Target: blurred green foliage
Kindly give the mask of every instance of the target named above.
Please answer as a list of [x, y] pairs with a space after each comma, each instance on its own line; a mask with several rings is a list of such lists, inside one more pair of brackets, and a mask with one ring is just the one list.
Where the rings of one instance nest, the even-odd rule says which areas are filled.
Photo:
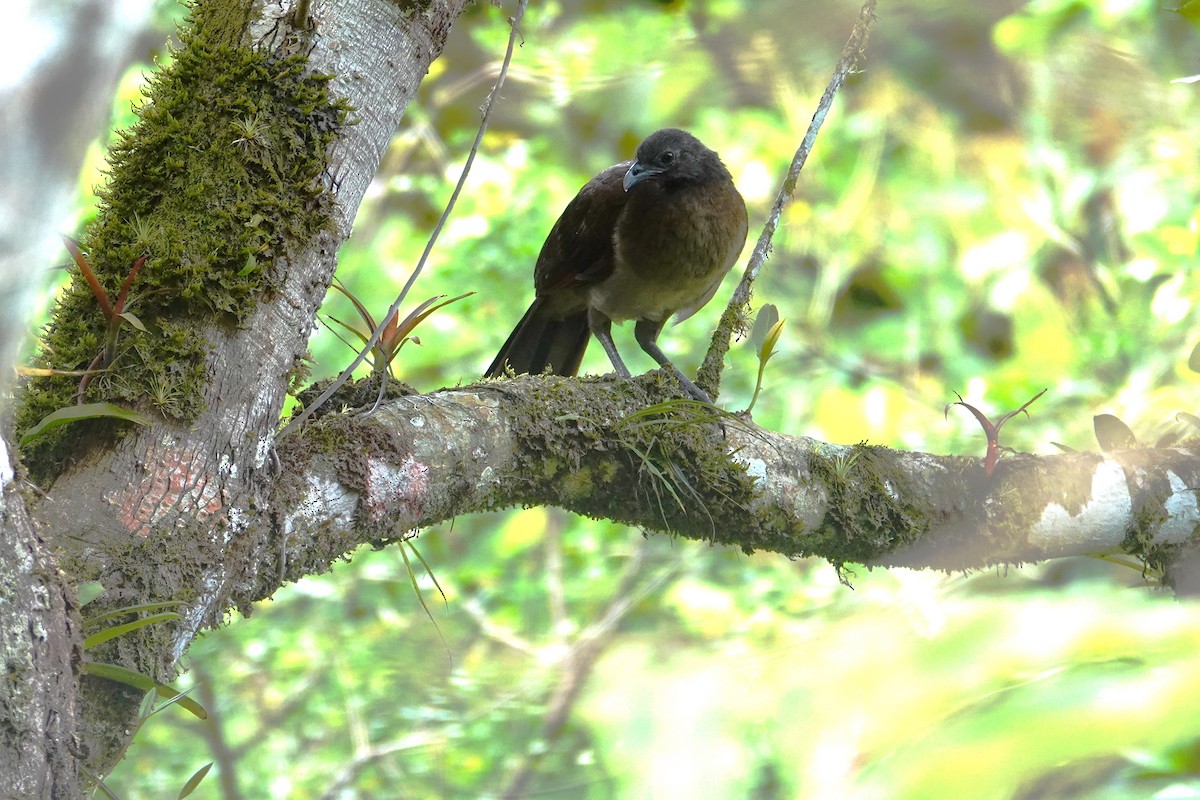
[[[204, 725], [170, 709], [148, 721], [107, 784], [123, 798], [171, 797], [198, 766], [218, 762], [194, 797], [493, 798], [528, 772], [528, 796], [563, 798], [1121, 798], [1199, 797], [1200, 613], [1145, 586], [1138, 572], [1096, 560], [1070, 560], [967, 576], [858, 569], [847, 588], [828, 565], [720, 550], [537, 509], [461, 518], [416, 540], [447, 598], [419, 576], [432, 621], [421, 607], [397, 549], [362, 552], [329, 574], [304, 580], [192, 648], [186, 677], [213, 718]], [[1170, 81], [1197, 71], [1200, 35], [1186, 17], [1151, 2], [992, 1], [957, 4], [910, 0], [881, 4], [866, 66], [842, 91], [786, 213], [755, 295], [788, 321], [754, 413], [760, 425], [793, 434], [982, 456], [985, 443], [967, 413], [942, 414], [954, 391], [995, 417], [1049, 386], [1048, 395], [1004, 430], [1006, 446], [1053, 454], [1052, 440], [1093, 450], [1092, 415], [1112, 412], [1152, 443], [1194, 402], [1197, 379], [1185, 363], [1200, 334], [1200, 286], [1188, 276], [1200, 243], [1198, 86]], [[749, 202], [752, 225], [763, 218], [859, 8], [853, 2], [576, 2], [533, 3], [505, 92], [461, 202], [413, 298], [478, 292], [429, 319], [395, 365], [402, 379], [423, 390], [475, 380], [531, 298], [530, 273], [543, 237], [579, 186], [661, 125], [687, 127], [720, 152]], [[460, 21], [394, 140], [341, 258], [340, 279], [380, 315], [407, 276], [452, 187], [503, 51], [509, 9], [477, 4]], [[719, 301], [662, 339], [684, 370], [698, 366]], [[731, 352], [721, 405], [744, 409], [756, 383], [757, 359], [746, 341]], [[337, 372], [351, 354], [323, 329], [311, 341], [318, 376]], [[140, 79], [135, 69], [116, 102], [121, 126]], [[622, 329], [617, 339], [634, 369], [650, 368]], [[607, 372], [604, 354], [592, 347], [583, 369]], [[346, 299], [331, 294], [328, 313], [347, 318]]]

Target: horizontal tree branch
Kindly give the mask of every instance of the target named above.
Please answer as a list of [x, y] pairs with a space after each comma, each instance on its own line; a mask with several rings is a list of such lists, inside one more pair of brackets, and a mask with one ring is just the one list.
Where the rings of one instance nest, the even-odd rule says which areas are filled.
[[279, 578], [294, 579], [332, 561], [362, 542], [388, 540], [463, 513], [523, 505], [549, 505], [671, 534], [793, 556], [820, 556], [835, 563], [962, 569], [1070, 556], [1131, 553], [1159, 565], [1193, 537], [1200, 520], [1195, 488], [1200, 485], [1200, 457], [1181, 448], [1047, 456], [1015, 455], [1003, 458], [992, 476], [984, 476], [982, 459], [898, 451], [871, 445], [842, 446], [771, 432], [731, 416], [716, 423], [695, 418], [696, 406], [682, 402], [657, 406], [668, 387], [656, 372], [625, 384], [606, 378], [522, 377], [394, 400], [370, 416], [349, 412], [321, 417], [280, 449], [284, 473], [272, 502], [280, 515], [276, 540], [287, 545], [258, 589], [264, 597]]

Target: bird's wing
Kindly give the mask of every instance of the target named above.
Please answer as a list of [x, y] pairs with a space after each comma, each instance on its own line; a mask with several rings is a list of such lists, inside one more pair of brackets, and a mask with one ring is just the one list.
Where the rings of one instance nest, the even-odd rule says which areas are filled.
[[547, 237], [538, 258], [535, 270], [535, 288], [539, 296], [562, 290], [579, 289], [608, 277], [613, 268], [613, 237], [618, 217], [628, 198], [621, 181], [632, 162], [628, 160], [605, 169], [588, 182], [567, 206]]

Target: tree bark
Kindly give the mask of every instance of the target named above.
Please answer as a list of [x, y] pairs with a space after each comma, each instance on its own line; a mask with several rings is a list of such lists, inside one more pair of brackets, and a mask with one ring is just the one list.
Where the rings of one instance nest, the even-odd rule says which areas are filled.
[[6, 787], [13, 797], [44, 798], [74, 798], [80, 795], [76, 768], [81, 751], [78, 736], [78, 670], [83, 649], [71, 592], [33, 526], [17, 481], [7, 445], [0, 439], [0, 566], [0, 585], [4, 586], [0, 604], [0, 663], [3, 667], [4, 687], [0, 695], [0, 775], [4, 775]]
[[[290, 580], [326, 566], [360, 543], [392, 539], [463, 513], [519, 505], [551, 505], [660, 532], [794, 557], [819, 555], [838, 566], [846, 563], [959, 570], [1072, 556], [1132, 553], [1156, 567], [1166, 567], [1200, 524], [1195, 487], [1200, 485], [1200, 460], [1192, 450], [1176, 448], [1051, 456], [1013, 455], [1001, 459], [992, 476], [985, 475], [982, 459], [906, 452], [868, 445], [840, 446], [774, 433], [733, 417], [719, 424], [689, 417], [685, 410], [646, 416], [639, 410], [668, 399], [672, 384], [658, 372], [626, 382], [608, 378], [523, 377], [394, 400], [372, 415], [329, 414], [280, 444], [283, 472], [272, 495], [287, 561], [279, 569]], [[245, 601], [270, 594], [270, 580]]]
[[56, 228], [67, 211], [77, 183], [80, 157], [110, 111], [112, 89], [139, 43], [127, 35], [150, 10], [148, 4], [87, 0], [70, 8], [32, 9], [31, 25], [50, 25], [43, 14], [52, 15], [64, 26], [50, 48], [30, 69], [29, 80], [0, 90], [0, 123], [7, 140], [0, 152], [0, 203], [7, 211], [0, 220], [0, 392], [0, 565], [0, 662], [6, 677], [0, 700], [0, 772], [11, 797], [76, 799], [80, 794], [77, 765], [83, 752], [79, 736], [79, 666], [83, 651], [74, 599], [46, 544], [35, 529], [10, 443], [8, 392], [28, 313], [39, 281], [32, 264], [44, 263], [49, 246], [59, 247]]
[[[288, 7], [241, 0], [201, 0], [191, 16], [204, 22], [204, 34], [184, 38], [174, 66], [181, 72], [214, 53], [250, 60], [255, 52], [269, 57], [256, 63], [280, 70], [279, 81], [295, 80], [293, 56], [305, 58], [305, 75], [329, 75], [328, 94], [354, 108], [352, 124], [342, 126], [329, 148], [320, 192], [327, 193], [329, 224], [307, 241], [289, 242], [285, 253], [260, 267], [271, 279], [236, 325], [220, 313], [179, 323], [196, 327], [209, 346], [202, 367], [201, 412], [192, 419], [174, 419], [167, 413], [117, 439], [78, 440], [71, 460], [33, 512], [62, 559], [71, 583], [97, 579], [107, 591], [98, 603], [105, 611], [135, 603], [185, 599], [181, 624], [151, 626], [108, 643], [90, 657], [121, 664], [160, 681], [169, 681], [198, 630], [219, 622], [247, 583], [259, 586], [261, 565], [249, 557], [261, 551], [268, 532], [271, 441], [291, 376], [300, 363], [318, 307], [331, 280], [337, 252], [391, 135], [466, 1], [400, 4], [383, 0], [332, 0], [311, 5], [309, 26], [295, 27]], [[72, 680], [78, 671], [63, 666], [79, 645], [64, 608], [68, 591], [36, 548], [31, 529], [23, 524], [24, 498], [6, 494], [5, 546], [26, 565], [25, 582], [49, 584], [38, 606], [28, 600], [12, 623], [37, 621], [55, 645], [46, 655], [26, 646], [27, 672], [49, 658], [57, 668], [44, 669], [45, 680]], [[44, 751], [39, 758], [64, 782], [76, 775], [74, 758], [85, 752], [90, 771], [105, 775], [122, 752], [135, 728], [140, 693], [99, 678], [83, 682], [82, 749]], [[159, 84], [141, 116], [169, 105], [164, 93], [185, 85], [199, 96], [220, 80], [223, 93], [247, 92], [251, 108], [262, 86], [237, 86], [222, 69], [204, 73], [202, 64], [175, 84]], [[29, 757], [20, 747], [51, 726], [74, 736], [73, 713], [67, 720], [49, 719], [8, 742], [3, 757], [16, 764]], [[127, 221], [139, 214], [113, 200], [96, 225]], [[100, 280], [114, 286], [130, 262], [113, 255], [115, 277]], [[97, 272], [110, 254], [97, 247], [87, 255]], [[195, 197], [194, 213], [203, 215], [214, 197]], [[152, 228], [165, 199], [145, 214], [144, 223]], [[227, 123], [252, 129], [257, 120], [233, 116]], [[112, 185], [152, 176], [122, 176], [114, 170]], [[248, 180], [272, 181], [277, 175], [248, 173]], [[144, 320], [168, 331], [170, 319]], [[329, 118], [301, 109], [325, 126]], [[212, 176], [193, 175], [188, 181], [211, 180]], [[44, 787], [28, 796], [51, 796]], [[145, 269], [156, 267], [152, 249]], [[147, 146], [133, 138], [130, 149]]]

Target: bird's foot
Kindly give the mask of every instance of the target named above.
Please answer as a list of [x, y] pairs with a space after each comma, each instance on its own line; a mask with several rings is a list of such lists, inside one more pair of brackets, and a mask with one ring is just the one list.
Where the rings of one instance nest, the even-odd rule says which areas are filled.
[[683, 390], [694, 399], [709, 405], [713, 405], [713, 402], [707, 393], [688, 378], [678, 369], [674, 367], [673, 371]]

